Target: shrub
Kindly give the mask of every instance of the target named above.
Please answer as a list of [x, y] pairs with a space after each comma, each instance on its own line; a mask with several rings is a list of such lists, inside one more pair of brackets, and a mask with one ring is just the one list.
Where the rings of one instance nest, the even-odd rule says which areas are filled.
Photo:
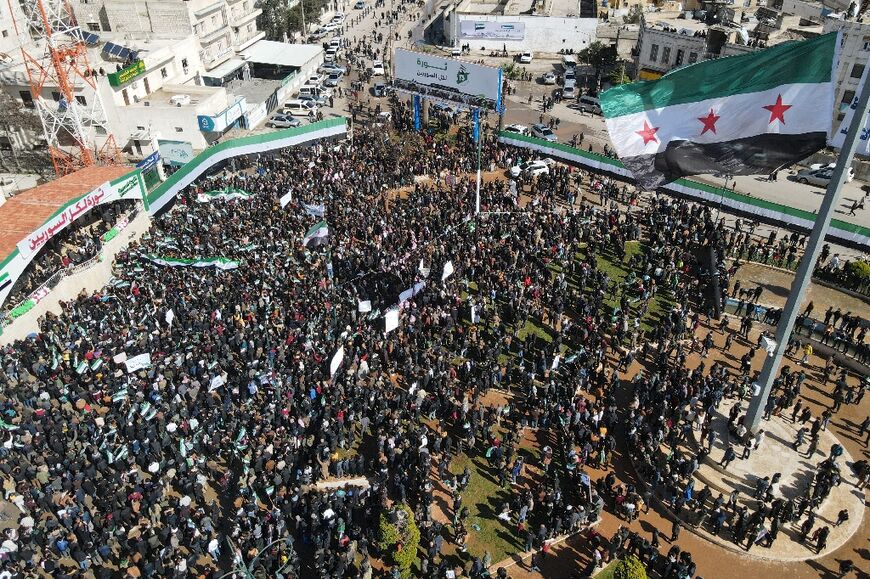
[[618, 562], [615, 568], [613, 575], [614, 579], [647, 579], [646, 569], [639, 559], [634, 556], [630, 556]]
[[870, 263], [862, 260], [848, 262], [848, 268], [849, 274], [857, 284], [865, 283], [870, 280]]
[[[410, 508], [405, 503], [395, 505], [391, 511], [385, 511], [380, 514], [379, 521], [379, 538], [378, 542], [382, 553], [390, 555], [393, 561], [399, 568], [403, 578], [409, 578], [411, 574], [411, 568], [416, 558], [420, 540], [420, 532]], [[395, 523], [391, 522], [391, 518], [396, 519]]]

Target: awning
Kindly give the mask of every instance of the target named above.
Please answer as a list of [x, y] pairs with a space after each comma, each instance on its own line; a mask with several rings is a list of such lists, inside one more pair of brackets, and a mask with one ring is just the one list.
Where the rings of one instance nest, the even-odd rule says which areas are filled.
[[103, 47], [102, 52], [106, 55], [124, 60], [133, 59], [136, 57], [137, 51], [109, 42], [107, 42]]
[[218, 80], [221, 80], [235, 72], [245, 64], [245, 60], [234, 58], [232, 58], [221, 64], [217, 67], [201, 75], [205, 78], [210, 78]]

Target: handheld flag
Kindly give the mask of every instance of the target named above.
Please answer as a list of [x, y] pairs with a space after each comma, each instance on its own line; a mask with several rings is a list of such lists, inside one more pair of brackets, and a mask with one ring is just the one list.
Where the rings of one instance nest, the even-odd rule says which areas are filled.
[[322, 220], [309, 229], [302, 242], [305, 247], [313, 248], [327, 243], [328, 233], [328, 226], [326, 221]]
[[831, 128], [837, 63], [838, 33], [831, 33], [806, 41], [785, 43], [757, 52], [702, 62], [673, 71], [658, 80], [621, 85], [601, 94], [601, 105], [611, 139], [621, 160], [634, 175], [640, 187], [649, 190], [687, 175], [721, 173], [735, 175], [766, 174], [792, 164], [823, 148]]

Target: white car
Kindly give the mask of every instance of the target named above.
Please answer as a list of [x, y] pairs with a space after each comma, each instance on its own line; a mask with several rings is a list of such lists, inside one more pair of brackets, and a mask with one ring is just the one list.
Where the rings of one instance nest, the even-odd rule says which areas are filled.
[[343, 75], [347, 73], [346, 68], [332, 63], [324, 63], [318, 68], [318, 72], [331, 75], [335, 73], [341, 74]]
[[373, 61], [371, 66], [372, 76], [383, 76], [385, 73], [384, 66], [382, 61]]
[[516, 133], [522, 135], [528, 136], [530, 133], [529, 129], [525, 126], [520, 124], [510, 124], [512, 125], [505, 126], [504, 129], [505, 132], [509, 132]]
[[[833, 177], [834, 165], [813, 164], [808, 168], [800, 170], [797, 174], [796, 179], [799, 183], [806, 184], [810, 184], [822, 187], [827, 187]], [[851, 182], [854, 178], [854, 170], [850, 167], [846, 176], [846, 182]]]
[[531, 128], [531, 136], [542, 139], [551, 142], [555, 142], [559, 139], [557, 137], [549, 127], [543, 124], [533, 124]]
[[326, 77], [326, 76], [317, 74], [319, 75], [314, 75], [310, 76], [304, 84], [318, 87], [322, 84]]
[[549, 167], [553, 165], [556, 162], [550, 158], [528, 161], [510, 168], [509, 174], [512, 178], [516, 178], [522, 175], [529, 177], [533, 177], [542, 174], [549, 174]]
[[528, 51], [524, 52], [520, 55], [519, 62], [523, 64], [530, 64], [532, 61], [533, 57], [533, 53], [531, 51]]
[[555, 73], [551, 72], [546, 72], [541, 76], [541, 80], [542, 84], [549, 85], [554, 85], [557, 81], [557, 77]]

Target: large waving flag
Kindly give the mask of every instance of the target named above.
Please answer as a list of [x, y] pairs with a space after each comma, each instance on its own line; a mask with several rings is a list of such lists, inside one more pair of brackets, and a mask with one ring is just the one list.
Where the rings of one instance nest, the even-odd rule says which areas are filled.
[[641, 187], [648, 190], [687, 175], [719, 173], [735, 175], [765, 174], [794, 163], [823, 148], [831, 128], [837, 63], [838, 33], [831, 33], [806, 41], [785, 43], [757, 52], [703, 62], [670, 72], [659, 80], [622, 85], [604, 92], [600, 99], [609, 134], [619, 156]]

